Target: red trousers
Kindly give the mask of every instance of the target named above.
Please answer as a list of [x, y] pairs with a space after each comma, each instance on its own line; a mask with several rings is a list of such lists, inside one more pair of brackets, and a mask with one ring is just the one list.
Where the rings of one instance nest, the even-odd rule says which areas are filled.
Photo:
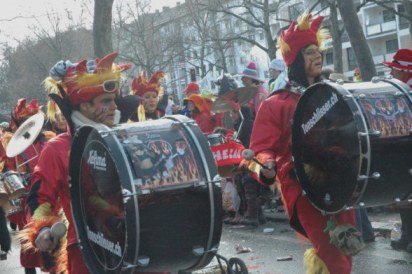
[[[323, 232], [326, 226], [326, 222], [329, 220], [329, 216], [322, 216], [319, 210], [314, 207], [306, 196], [300, 196], [296, 202], [295, 207], [299, 220], [306, 232], [308, 237], [312, 244], [317, 254], [326, 265], [331, 274], [350, 274], [352, 267], [352, 258], [343, 254], [339, 249], [329, 243], [330, 239], [328, 232]], [[349, 223], [355, 226], [355, 215], [354, 210], [349, 210], [334, 215], [334, 219], [337, 224]]]

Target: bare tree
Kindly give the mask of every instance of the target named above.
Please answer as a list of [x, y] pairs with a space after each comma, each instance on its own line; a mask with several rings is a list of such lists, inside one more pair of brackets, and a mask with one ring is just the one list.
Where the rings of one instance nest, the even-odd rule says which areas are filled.
[[93, 35], [94, 53], [96, 57], [101, 57], [113, 51], [112, 40], [112, 14], [113, 0], [95, 0], [94, 10], [93, 31]]
[[376, 75], [376, 70], [371, 53], [364, 34], [362, 30], [362, 27], [359, 21], [355, 7], [352, 0], [351, 1], [343, 0], [337, 0], [338, 7], [346, 30], [349, 36], [350, 41], [354, 51], [357, 61], [359, 67], [362, 75], [363, 80], [368, 81], [374, 76]]
[[2, 45], [3, 56], [2, 65], [0, 68], [0, 75], [5, 76], [1, 78], [0, 88], [2, 101], [9, 99], [12, 104], [16, 102], [18, 98], [37, 98], [42, 104], [47, 100], [47, 96], [40, 83], [48, 76], [49, 70], [58, 60], [69, 60], [76, 61], [87, 56], [92, 56], [92, 33], [81, 26], [81, 21], [73, 18], [69, 12], [66, 13], [67, 25], [63, 26], [62, 20], [62, 16], [58, 16], [52, 10], [46, 14], [48, 21], [45, 25], [38, 20], [33, 25], [29, 27], [35, 38], [27, 38], [21, 41], [14, 41], [18, 43], [17, 48], [6, 44]]
[[[276, 20], [281, 21], [286, 19], [278, 18], [278, 12], [280, 8], [286, 5], [290, 1], [248, 0], [244, 0], [231, 3], [224, 0], [211, 0], [213, 4], [210, 8], [211, 11], [224, 13], [233, 17], [237, 20], [249, 26], [249, 27], [246, 31], [234, 33], [226, 38], [226, 40], [243, 40], [259, 48], [268, 53], [270, 59], [276, 58], [277, 33], [272, 33], [270, 22], [271, 16], [276, 16]], [[266, 44], [260, 44], [254, 39], [249, 37], [249, 35], [254, 34], [257, 30], [261, 30], [264, 34]]]

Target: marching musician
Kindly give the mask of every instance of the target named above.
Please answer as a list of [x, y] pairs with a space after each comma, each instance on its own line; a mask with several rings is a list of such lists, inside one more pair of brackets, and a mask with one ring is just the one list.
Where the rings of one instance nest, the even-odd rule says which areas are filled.
[[[338, 247], [330, 243], [332, 234], [339, 228], [351, 227], [344, 232], [355, 231], [351, 236], [360, 235], [353, 226], [355, 222], [354, 210], [349, 210], [336, 214], [324, 215], [312, 205], [307, 196], [302, 195], [302, 189], [294, 173], [292, 158], [291, 135], [292, 121], [297, 102], [302, 92], [310, 85], [319, 81], [322, 70], [322, 56], [320, 47], [328, 35], [326, 30], [319, 29], [323, 17], [312, 18], [310, 14], [305, 13], [295, 22], [291, 23], [288, 29], [282, 32], [278, 42], [285, 63], [288, 67], [288, 74], [289, 82], [285, 89], [277, 91], [262, 103], [256, 117], [254, 127], [252, 131], [250, 149], [255, 152], [256, 159], [267, 168], [262, 168], [254, 163], [248, 167], [254, 170], [256, 177], [264, 184], [273, 184], [277, 175], [280, 182], [281, 195], [288, 215], [290, 224], [300, 236], [304, 236], [313, 244], [313, 248], [306, 250], [304, 257], [307, 273], [317, 273], [350, 274], [352, 266], [352, 260], [350, 254], [356, 254], [364, 246], [360, 238], [352, 238], [354, 245]], [[342, 224], [351, 224], [343, 227]]]
[[[30, 178], [39, 157], [38, 157], [47, 141], [56, 135], [52, 132], [43, 130], [34, 141], [25, 151], [15, 157], [4, 157], [5, 162], [2, 172], [11, 171], [15, 171], [22, 175], [22, 176], [27, 192], [31, 189]], [[2, 139], [3, 146], [6, 150], [8, 144], [16, 130], [30, 117], [38, 113], [42, 113], [37, 100], [34, 99], [29, 102], [27, 102], [26, 98], [20, 98], [17, 102], [12, 113], [10, 127], [12, 132], [5, 132]], [[36, 267], [40, 267], [45, 271], [50, 270], [53, 264], [51, 257], [43, 256], [38, 252], [28, 252], [22, 249], [21, 248], [20, 259], [20, 263], [24, 268], [26, 274], [36, 273]], [[23, 229], [26, 224], [26, 220], [24, 210], [26, 202], [26, 195], [23, 196], [15, 200], [17, 203], [12, 209], [7, 216], [11, 224], [16, 224], [19, 231]]]
[[[122, 72], [130, 67], [130, 65], [117, 65], [113, 63], [118, 54], [114, 52], [92, 62], [85, 60], [73, 64], [69, 61], [59, 61], [50, 71], [50, 76], [46, 80], [52, 99], [56, 101], [63, 112], [69, 126], [69, 131], [61, 134], [49, 141], [46, 145], [35, 168], [32, 181], [33, 185], [28, 198], [28, 223], [21, 236], [25, 241], [25, 248], [55, 253], [57, 259], [56, 264], [58, 274], [66, 270], [71, 274], [75, 273], [84, 274], [89, 272], [82, 256], [76, 235], [70, 205], [70, 195], [68, 183], [69, 171], [69, 158], [71, 147], [72, 136], [74, 129], [83, 125], [90, 125], [101, 123], [110, 127], [116, 124], [121, 117], [114, 100], [119, 93], [119, 83]], [[69, 224], [66, 239], [59, 240], [52, 237], [50, 228], [55, 222], [65, 221]], [[63, 209], [64, 215], [59, 211]]]
[[[402, 81], [408, 85], [412, 88], [412, 49], [399, 49], [395, 54], [392, 61], [382, 63], [387, 67], [391, 68], [390, 74], [395, 78]], [[402, 225], [401, 226], [401, 236], [399, 240], [395, 240], [391, 241], [391, 245], [394, 249], [398, 249], [405, 250], [410, 253], [412, 253], [412, 205], [407, 205], [405, 206], [401, 206], [399, 210]]]
[[263, 86], [264, 80], [259, 78], [257, 70], [257, 67], [255, 62], [250, 62], [240, 75], [241, 77], [242, 82], [245, 87], [253, 87], [257, 88], [257, 92], [253, 99], [249, 102], [249, 106], [255, 116], [262, 103], [268, 96], [269, 94], [265, 87]]
[[211, 108], [211, 100], [199, 94], [192, 94], [184, 99], [184, 105], [187, 105], [187, 109], [191, 112], [191, 118], [196, 121], [196, 122], [203, 133], [208, 134], [212, 133], [215, 128], [222, 126], [222, 115], [212, 113]]
[[140, 96], [141, 99], [140, 104], [134, 113], [131, 115], [130, 120], [135, 122], [142, 121], [151, 120], [155, 120], [160, 118], [164, 116], [164, 112], [158, 108], [159, 104], [159, 97], [163, 92], [163, 88], [161, 85], [161, 80], [164, 78], [165, 74], [163, 71], [157, 71], [147, 80], [143, 71], [138, 77], [135, 77], [132, 81], [132, 94], [135, 95]]

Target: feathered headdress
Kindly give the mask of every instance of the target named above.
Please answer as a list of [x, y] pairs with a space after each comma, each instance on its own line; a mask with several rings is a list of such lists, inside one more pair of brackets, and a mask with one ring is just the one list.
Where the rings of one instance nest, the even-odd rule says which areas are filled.
[[122, 64], [118, 65], [114, 64], [114, 59], [118, 56], [118, 52], [112, 52], [101, 59], [89, 60], [84, 59], [73, 65], [70, 61], [59, 61], [50, 71], [50, 76], [43, 81], [46, 91], [59, 95], [63, 97], [67, 96], [70, 103], [73, 106], [77, 105], [83, 102], [87, 102], [99, 95], [107, 93], [119, 93], [119, 88], [115, 88], [108, 90], [105, 86], [105, 81], [110, 81], [119, 82], [121, 77], [121, 72], [130, 68], [131, 64]]
[[11, 123], [11, 127], [13, 131], [17, 129], [26, 119], [36, 114], [40, 111], [40, 107], [37, 100], [32, 98], [28, 104], [26, 98], [19, 98], [13, 110]]
[[135, 95], [142, 96], [147, 92], [153, 91], [157, 93], [158, 95], [162, 93], [163, 91], [160, 81], [164, 78], [165, 74], [164, 72], [159, 70], [160, 71], [156, 71], [150, 78], [148, 82], [143, 71], [140, 75], [132, 80], [132, 93]]
[[[161, 95], [163, 93], [163, 89], [160, 82], [165, 76], [165, 72], [158, 70], [160, 71], [156, 71], [150, 78], [148, 82], [143, 71], [137, 78], [135, 77], [132, 81], [132, 86], [131, 84], [132, 91], [130, 92], [134, 95], [137, 95], [141, 97], [148, 92], [156, 92], [157, 95]], [[137, 114], [139, 121], [145, 121], [146, 119], [145, 110], [143, 105], [142, 100], [137, 110]]]
[[300, 50], [305, 47], [312, 44], [318, 45], [318, 48], [322, 46], [324, 41], [329, 37], [329, 32], [325, 29], [319, 29], [324, 17], [320, 16], [313, 19], [311, 14], [306, 12], [300, 16], [297, 22], [292, 22], [287, 30], [282, 32], [278, 40], [278, 45], [281, 51], [283, 58], [285, 62], [288, 66], [292, 64], [296, 58], [297, 55]]

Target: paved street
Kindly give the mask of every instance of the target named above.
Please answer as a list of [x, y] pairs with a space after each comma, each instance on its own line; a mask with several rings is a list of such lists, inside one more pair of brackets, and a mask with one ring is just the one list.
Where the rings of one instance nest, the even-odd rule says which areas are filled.
[[[270, 213], [266, 216], [270, 219], [267, 224], [254, 229], [247, 228], [243, 226], [236, 226], [224, 225], [219, 254], [228, 259], [234, 257], [242, 259], [249, 269], [249, 273], [260, 274], [304, 274], [303, 254], [306, 249], [311, 247], [309, 243], [300, 243], [294, 232], [290, 229], [283, 213]], [[390, 246], [390, 241], [389, 234], [393, 223], [399, 221], [399, 215], [395, 212], [386, 212], [372, 213], [369, 215], [377, 236], [375, 242], [367, 244], [367, 248], [354, 258], [353, 274], [385, 273], [396, 274], [402, 274], [411, 273], [412, 265], [412, 255], [405, 252], [392, 250]], [[0, 261], [0, 273], [11, 274], [23, 274], [24, 272], [19, 265], [19, 247], [14, 245], [13, 250], [6, 261]], [[215, 260], [210, 265], [197, 273], [220, 273]], [[238, 243], [245, 248], [250, 248], [252, 252], [237, 254], [235, 247]], [[291, 255], [293, 260], [285, 261], [276, 261], [277, 257], [281, 257]], [[264, 232], [264, 228], [273, 228], [273, 232], [269, 233]]]

